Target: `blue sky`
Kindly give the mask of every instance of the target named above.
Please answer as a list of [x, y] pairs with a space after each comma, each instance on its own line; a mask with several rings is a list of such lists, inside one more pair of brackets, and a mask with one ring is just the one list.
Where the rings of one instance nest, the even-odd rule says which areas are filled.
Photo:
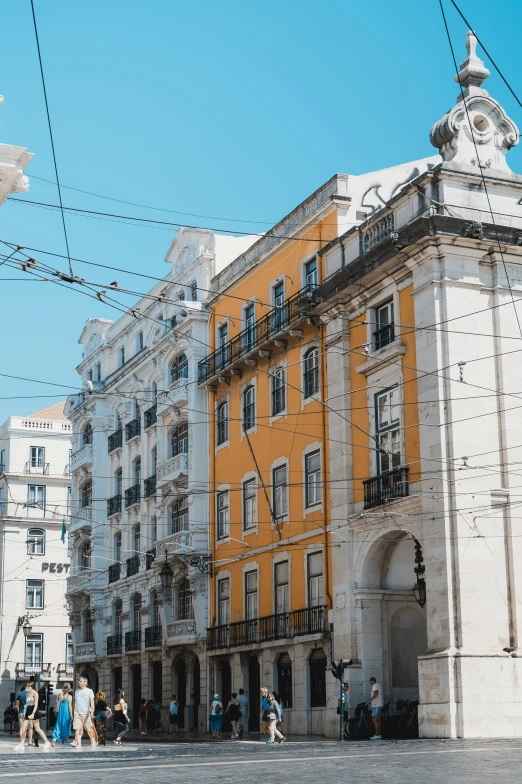
[[[371, 3], [337, 0], [324, 3], [265, 0], [261, 3], [235, 1], [184, 3], [168, 0], [72, 3], [65, 0], [35, 0], [60, 179], [66, 185], [167, 210], [209, 216], [213, 219], [125, 206], [63, 189], [65, 205], [223, 228], [263, 232], [337, 171], [357, 174], [432, 154], [429, 136], [430, 127], [454, 102], [458, 89], [437, 0], [375, 0]], [[3, 269], [0, 273], [3, 336], [1, 372], [76, 386], [80, 347], [76, 344], [86, 317], [118, 318], [117, 312], [82, 295], [45, 283], [3, 281], [22, 274]], [[6, 98], [0, 113], [0, 141], [23, 146], [36, 153], [27, 175], [55, 179], [29, 0], [3, 0], [0, 91]], [[162, 277], [169, 270], [163, 260], [175, 230], [137, 227], [106, 220], [66, 216], [72, 256]], [[501, 6], [483, 0], [462, 0], [458, 3], [519, 95], [522, 91], [518, 58], [522, 3], [509, 0]], [[0, 239], [63, 254], [64, 242], [59, 212], [8, 202], [0, 210]], [[0, 377], [0, 399], [0, 421], [12, 414], [24, 414], [55, 402], [54, 388]], [[148, 284], [139, 278], [76, 264], [75, 272], [102, 284], [114, 280], [137, 291], [147, 291]], [[485, 86], [521, 127], [522, 111], [494, 71]], [[464, 58], [465, 25], [444, 0], [459, 64]], [[57, 204], [56, 186], [32, 178], [29, 199]], [[510, 152], [510, 167], [522, 173], [522, 149]]]

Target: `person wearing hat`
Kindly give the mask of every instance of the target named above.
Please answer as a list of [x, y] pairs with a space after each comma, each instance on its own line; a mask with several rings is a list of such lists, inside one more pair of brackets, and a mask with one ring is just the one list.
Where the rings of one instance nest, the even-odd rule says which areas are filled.
[[210, 705], [210, 720], [212, 735], [211, 737], [218, 739], [221, 731], [223, 718], [223, 705], [219, 698], [219, 694], [215, 693], [212, 701]]

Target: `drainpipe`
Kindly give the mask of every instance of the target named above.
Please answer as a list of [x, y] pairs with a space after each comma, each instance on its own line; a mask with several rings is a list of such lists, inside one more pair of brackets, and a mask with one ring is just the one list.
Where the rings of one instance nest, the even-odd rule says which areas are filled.
[[[324, 537], [325, 557], [324, 561], [325, 565], [325, 598], [327, 598], [331, 609], [333, 609], [333, 604], [330, 589], [330, 560], [329, 556], [328, 539], [329, 499], [329, 484], [327, 480], [327, 470], [328, 462], [326, 454], [327, 448], [327, 436], [326, 413], [325, 407], [323, 404], [322, 418], [323, 440], [323, 447], [322, 451], [323, 457], [324, 495]], [[321, 322], [320, 329], [320, 348], [322, 372], [322, 376], [321, 391], [324, 392], [326, 385], [326, 358], [324, 348], [324, 326]]]

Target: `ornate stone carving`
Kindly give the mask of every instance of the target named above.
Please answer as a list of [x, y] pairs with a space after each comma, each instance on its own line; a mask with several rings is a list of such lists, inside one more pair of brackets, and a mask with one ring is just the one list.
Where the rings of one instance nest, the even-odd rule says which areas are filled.
[[94, 642], [88, 642], [84, 643], [78, 643], [75, 648], [75, 659], [90, 657], [95, 658], [96, 654], [96, 646]]
[[104, 616], [104, 611], [102, 607], [91, 607], [90, 612], [91, 618], [96, 621], [103, 620]]
[[481, 223], [476, 221], [471, 221], [463, 223], [463, 236], [483, 240], [483, 227]]
[[81, 627], [82, 623], [81, 613], [72, 613], [70, 614], [69, 615], [69, 623], [72, 629]]
[[190, 587], [192, 592], [196, 595], [206, 594], [208, 586], [208, 580], [203, 577], [191, 577], [190, 580]]

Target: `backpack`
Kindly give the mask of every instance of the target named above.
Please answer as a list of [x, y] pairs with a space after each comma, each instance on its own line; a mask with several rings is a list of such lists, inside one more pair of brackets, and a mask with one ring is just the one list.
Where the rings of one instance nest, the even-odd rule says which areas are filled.
[[216, 715], [218, 715], [222, 713], [222, 705], [217, 703], [216, 704], [214, 710]]

